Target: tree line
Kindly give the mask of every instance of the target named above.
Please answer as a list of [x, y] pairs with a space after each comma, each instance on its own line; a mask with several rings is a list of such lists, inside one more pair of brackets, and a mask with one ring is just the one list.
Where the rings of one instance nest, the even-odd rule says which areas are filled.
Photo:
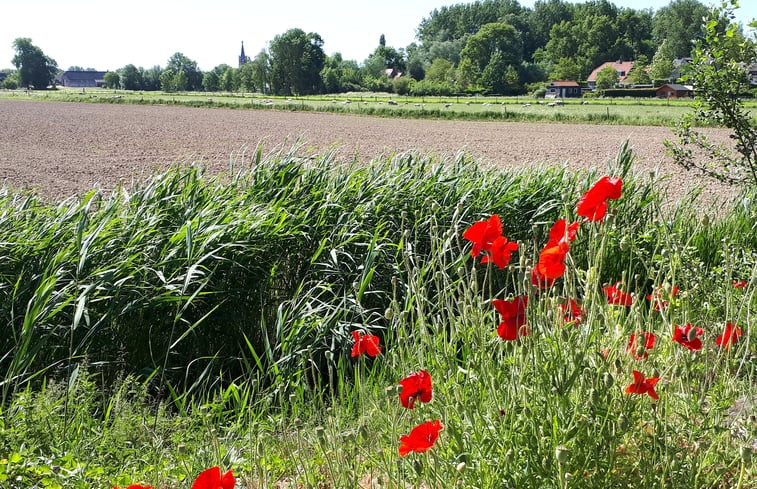
[[[445, 95], [456, 93], [500, 94], [505, 95], [530, 93], [544, 86], [548, 80], [585, 80], [594, 68], [607, 61], [635, 60], [632, 81], [639, 84], [670, 78], [674, 71], [673, 59], [691, 57], [693, 40], [703, 37], [703, 22], [710, 9], [697, 0], [675, 0], [657, 10], [618, 7], [608, 0], [592, 0], [575, 4], [562, 0], [537, 0], [532, 8], [523, 7], [515, 0], [483, 0], [438, 8], [420, 22], [416, 32], [418, 41], [402, 48], [388, 46], [383, 34], [374, 51], [362, 62], [344, 59], [339, 52], [327, 57], [323, 50], [323, 38], [318, 34], [291, 29], [277, 36], [252, 59], [238, 67], [223, 64], [203, 73], [194, 61], [181, 53], [173, 54], [165, 68], [158, 66], [146, 69], [129, 64], [107, 75], [105, 82], [110, 87], [132, 90], [258, 92], [280, 95], [302, 95], [356, 91], [384, 91], [402, 94]], [[13, 61], [18, 70], [14, 76], [20, 85], [36, 85], [42, 81], [29, 77], [25, 61], [35, 56], [34, 66], [45, 65], [49, 74], [56, 65], [27, 39], [16, 39], [17, 55]], [[731, 43], [748, 42], [739, 28]], [[608, 72], [601, 83], [613, 85], [612, 74]]]

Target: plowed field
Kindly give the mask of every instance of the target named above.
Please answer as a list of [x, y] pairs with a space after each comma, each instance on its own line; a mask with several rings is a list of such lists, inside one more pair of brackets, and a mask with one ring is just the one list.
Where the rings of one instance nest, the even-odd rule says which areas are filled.
[[[535, 167], [564, 164], [574, 169], [595, 167], [602, 171], [627, 139], [638, 157], [635, 172], [657, 171], [672, 176], [673, 198], [700, 184], [704, 184], [703, 203], [731, 193], [731, 189], [683, 171], [672, 164], [666, 155], [662, 140], [673, 137], [668, 128], [577, 124], [524, 123], [390, 119], [320, 113], [126, 105], [90, 104], [0, 100], [0, 180], [10, 187], [32, 189], [49, 198], [58, 199], [99, 186], [108, 190], [120, 181], [128, 183], [171, 165], [201, 161], [215, 171], [228, 170], [230, 160], [262, 143], [265, 151], [290, 147], [299, 139], [303, 144], [301, 151], [312, 152], [336, 148], [340, 159], [350, 160], [356, 157], [363, 161], [398, 152], [417, 151], [446, 157], [463, 150], [482, 163], [506, 167]], [[716, 140], [727, 141], [727, 133], [722, 130], [707, 131]]]

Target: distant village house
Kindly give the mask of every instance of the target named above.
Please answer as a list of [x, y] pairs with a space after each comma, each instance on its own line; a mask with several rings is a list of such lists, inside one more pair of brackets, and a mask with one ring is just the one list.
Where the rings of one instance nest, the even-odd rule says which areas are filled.
[[625, 61], [620, 60], [613, 62], [605, 62], [591, 72], [587, 80], [587, 84], [591, 90], [596, 90], [596, 81], [598, 73], [607, 67], [611, 67], [618, 73], [618, 82], [617, 86], [624, 87], [632, 84], [628, 78], [630, 72], [634, 65], [634, 61]]
[[581, 97], [581, 86], [575, 81], [552, 81], [546, 88], [545, 98], [577, 98]]
[[690, 98], [694, 97], [694, 91], [693, 87], [677, 84], [666, 84], [656, 89], [656, 96], [659, 98], [675, 99], [680, 98]]

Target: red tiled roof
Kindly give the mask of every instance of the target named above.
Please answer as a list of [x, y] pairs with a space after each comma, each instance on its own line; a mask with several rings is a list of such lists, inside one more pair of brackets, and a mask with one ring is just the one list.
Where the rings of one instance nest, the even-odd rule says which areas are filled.
[[596, 81], [597, 74], [603, 69], [609, 66], [610, 67], [614, 68], [616, 72], [625, 72], [625, 75], [620, 77], [619, 81], [623, 82], [630, 72], [634, 65], [634, 61], [622, 61], [618, 62], [606, 62], [602, 64], [598, 67], [594, 69], [587, 79], [587, 81]]
[[575, 81], [552, 81], [549, 86], [562, 87], [580, 87], [580, 85]]

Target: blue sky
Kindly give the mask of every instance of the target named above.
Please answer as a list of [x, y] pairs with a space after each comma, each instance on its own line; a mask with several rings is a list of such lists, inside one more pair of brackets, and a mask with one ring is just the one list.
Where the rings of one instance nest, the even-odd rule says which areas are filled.
[[[243, 0], [132, 0], [120, 3], [86, 0], [72, 2], [37, 0], [33, 2], [6, 1], [0, 11], [0, 68], [10, 68], [14, 53], [12, 45], [14, 38], [28, 37], [64, 69], [74, 65], [102, 70], [115, 70], [129, 63], [147, 68], [156, 65], [165, 66], [169, 57], [177, 51], [196, 61], [204, 72], [222, 63], [236, 66], [242, 40], [248, 56], [254, 56], [277, 35], [295, 27], [320, 34], [327, 54], [341, 52], [344, 58], [361, 62], [375, 49], [382, 33], [386, 36], [387, 45], [400, 49], [415, 41], [415, 30], [423, 18], [440, 6], [471, 2], [418, 0], [384, 0], [370, 3], [351, 0], [283, 0], [266, 2]], [[670, 2], [649, 0], [616, 0], [615, 5], [621, 7], [658, 9]], [[757, 15], [757, 0], [741, 0], [738, 19], [746, 24]], [[520, 5], [533, 7], [533, 0], [523, 0]]]

